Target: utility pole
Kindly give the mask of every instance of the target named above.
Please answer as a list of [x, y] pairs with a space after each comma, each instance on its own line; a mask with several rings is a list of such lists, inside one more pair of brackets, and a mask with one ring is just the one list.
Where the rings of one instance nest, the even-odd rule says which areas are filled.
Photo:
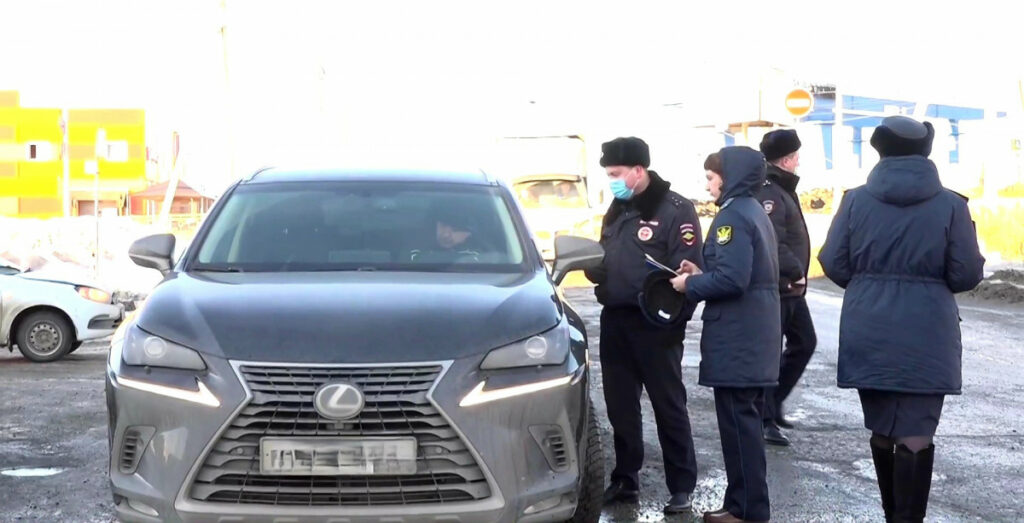
[[221, 10], [221, 24], [219, 30], [221, 36], [222, 52], [222, 58], [224, 74], [225, 100], [225, 108], [227, 112], [226, 121], [228, 129], [229, 155], [229, 172], [232, 180], [236, 179], [235, 164], [236, 160], [235, 155], [234, 117], [233, 110], [234, 110], [229, 70], [227, 27], [227, 0], [221, 0], [220, 4]]
[[833, 189], [832, 205], [831, 214], [835, 216], [842, 198], [844, 190], [842, 177], [839, 172], [839, 157], [841, 152], [840, 139], [840, 134], [842, 133], [843, 117], [843, 101], [842, 94], [839, 88], [840, 82], [837, 80], [834, 94], [835, 98], [834, 109], [834, 119], [832, 137], [832, 167]]
[[61, 147], [63, 176], [62, 177], [63, 182], [62, 186], [63, 190], [63, 194], [62, 203], [65, 217], [69, 217], [71, 213], [70, 165], [70, 160], [69, 156], [70, 150], [68, 125], [69, 127], [69, 112], [67, 108], [63, 108], [61, 119], [62, 143]]

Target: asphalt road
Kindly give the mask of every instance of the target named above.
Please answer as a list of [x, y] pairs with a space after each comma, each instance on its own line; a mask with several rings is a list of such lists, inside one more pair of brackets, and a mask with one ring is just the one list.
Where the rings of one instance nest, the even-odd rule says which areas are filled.
[[[112, 512], [106, 477], [107, 440], [102, 378], [106, 348], [92, 342], [59, 363], [33, 365], [18, 354], [0, 354], [0, 521], [110, 521]], [[1024, 374], [1020, 370], [1024, 354], [1024, 308], [981, 302], [964, 302], [962, 307], [964, 344], [964, 395], [947, 399], [936, 442], [938, 450], [928, 521], [1016, 521], [1024, 518], [1024, 394]], [[808, 297], [819, 335], [819, 349], [787, 408], [798, 427], [789, 432], [794, 446], [768, 449], [768, 465], [774, 522], [881, 521], [874, 475], [856, 393], [834, 387], [840, 298], [837, 290], [818, 282]], [[667, 497], [652, 411], [644, 400], [646, 464], [642, 474], [642, 497], [639, 505], [606, 509], [603, 521], [692, 521], [703, 510], [719, 508], [725, 481], [711, 391], [696, 384], [700, 322], [689, 324], [684, 369], [699, 468], [694, 515], [665, 518], [659, 509]], [[589, 289], [569, 289], [566, 293], [587, 322], [594, 351], [597, 347], [599, 310]], [[611, 467], [610, 431], [604, 413], [598, 358], [594, 355], [595, 398], [604, 431], [609, 472]]]

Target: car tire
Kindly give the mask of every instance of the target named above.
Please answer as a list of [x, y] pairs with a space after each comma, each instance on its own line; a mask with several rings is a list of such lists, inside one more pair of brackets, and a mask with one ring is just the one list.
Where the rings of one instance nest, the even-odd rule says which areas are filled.
[[19, 350], [28, 359], [34, 362], [52, 362], [60, 359], [70, 352], [74, 341], [74, 331], [69, 321], [60, 314], [50, 311], [39, 311], [30, 314], [18, 322], [18, 327], [15, 336]]
[[587, 436], [585, 440], [586, 448], [579, 454], [584, 467], [577, 498], [577, 508], [570, 523], [597, 523], [600, 518], [604, 485], [604, 459], [600, 433], [594, 408], [591, 403], [588, 410]]
[[81, 347], [84, 342], [83, 341], [79, 341], [75, 340], [72, 344], [70, 349], [67, 354], [70, 354], [74, 352], [79, 348]]

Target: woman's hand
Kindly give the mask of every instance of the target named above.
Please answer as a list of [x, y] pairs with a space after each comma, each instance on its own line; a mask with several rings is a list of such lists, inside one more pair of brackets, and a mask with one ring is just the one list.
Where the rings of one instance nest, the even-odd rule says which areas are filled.
[[688, 260], [684, 259], [680, 264], [679, 273], [693, 275], [702, 274], [701, 269], [697, 265], [692, 262]]
[[680, 293], [686, 293], [686, 280], [691, 274], [685, 272], [671, 279], [670, 282], [675, 290]]

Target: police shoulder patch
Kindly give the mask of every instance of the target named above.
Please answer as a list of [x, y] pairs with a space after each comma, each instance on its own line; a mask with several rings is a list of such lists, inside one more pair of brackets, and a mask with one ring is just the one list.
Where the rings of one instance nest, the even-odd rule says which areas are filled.
[[719, 226], [716, 230], [716, 242], [720, 245], [724, 245], [730, 242], [732, 238], [732, 226]]

